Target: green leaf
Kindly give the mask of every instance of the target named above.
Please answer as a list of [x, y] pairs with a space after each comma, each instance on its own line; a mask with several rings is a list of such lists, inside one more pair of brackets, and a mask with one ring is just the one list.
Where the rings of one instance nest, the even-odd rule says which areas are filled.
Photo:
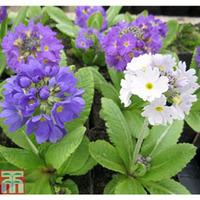
[[120, 11], [122, 7], [123, 6], [110, 6], [106, 12], [108, 25], [110, 27], [113, 23], [113, 21], [115, 17]]
[[179, 25], [177, 21], [175, 20], [171, 20], [167, 22], [168, 30], [167, 35], [164, 40], [163, 43], [163, 48], [166, 48], [176, 40], [177, 34], [179, 29]]
[[114, 145], [116, 148], [118, 153], [123, 160], [126, 167], [129, 168], [132, 161], [133, 151], [134, 144], [132, 139], [131, 134], [125, 119], [122, 113], [119, 108], [111, 99], [103, 98], [102, 99], [102, 109], [100, 113], [101, 118], [102, 118], [106, 121], [107, 132], [111, 141]]
[[40, 167], [44, 165], [43, 162], [38, 156], [31, 152], [26, 150], [15, 148], [9, 148], [2, 146], [0, 146], [0, 152], [3, 157], [10, 163], [15, 166], [21, 169], [27, 170], [25, 169], [29, 169], [28, 170], [34, 169]]
[[22, 6], [18, 12], [18, 13], [13, 22], [12, 29], [13, 31], [15, 27], [21, 23], [24, 23], [25, 22], [28, 9], [28, 6]]
[[27, 13], [27, 17], [30, 19], [34, 19], [42, 16], [42, 10], [40, 6], [29, 6]]
[[5, 158], [1, 155], [1, 152], [0, 155], [0, 170], [15, 170], [19, 169], [15, 166], [7, 162]]
[[4, 53], [3, 54], [2, 50], [0, 50], [0, 64], [1, 62], [0, 71], [0, 76], [1, 76], [5, 69], [6, 65], [6, 59]]
[[100, 31], [102, 27], [103, 21], [103, 17], [101, 13], [100, 12], [96, 12], [92, 14], [87, 21], [87, 24], [89, 28], [93, 28], [98, 30]]
[[59, 24], [69, 25], [73, 25], [72, 21], [69, 19], [63, 10], [57, 7], [50, 6], [46, 6], [48, 7], [45, 7], [45, 11], [47, 12], [51, 19], [52, 19]]
[[87, 68], [82, 68], [78, 70], [79, 71], [75, 73], [75, 75], [78, 81], [78, 88], [84, 89], [83, 98], [85, 102], [85, 107], [83, 111], [81, 112], [80, 117], [76, 119], [69, 123], [66, 123], [67, 130], [71, 131], [72, 130], [81, 124], [84, 124], [88, 118], [88, 117], [90, 113], [93, 100], [94, 94], [94, 80], [91, 71], [86, 67]]
[[177, 144], [161, 151], [152, 158], [150, 170], [141, 178], [141, 180], [148, 181], [159, 181], [164, 179], [168, 179], [175, 175], [183, 169], [190, 160], [194, 157], [196, 149], [193, 145], [189, 144]]
[[183, 121], [174, 121], [173, 123], [167, 126], [163, 126], [161, 125], [152, 127], [148, 136], [145, 140], [142, 146], [142, 150], [141, 151], [143, 155], [149, 155], [154, 156], [160, 152], [161, 151], [168, 148], [173, 145], [177, 143], [180, 136], [183, 130], [183, 125], [184, 125]]
[[34, 182], [30, 183], [26, 183], [25, 188], [25, 193], [28, 194], [53, 194], [52, 189], [49, 183], [49, 179], [48, 176], [40, 176], [40, 178], [39, 178]]
[[113, 86], [113, 85], [107, 82], [104, 78], [98, 71], [98, 70], [92, 67], [89, 67], [89, 68], [93, 75], [94, 79], [95, 89], [97, 89], [104, 97], [112, 99], [114, 102], [120, 106], [121, 104], [119, 97], [119, 93], [117, 91]]
[[57, 168], [58, 172], [59, 174], [59, 169], [62, 169], [62, 166], [76, 149], [77, 149], [81, 142], [83, 138], [85, 131], [85, 127], [81, 126], [80, 126], [68, 133], [67, 134], [62, 140], [55, 144], [52, 144], [48, 149], [45, 155], [46, 163], [52, 165], [56, 170]]
[[96, 142], [92, 142], [89, 146], [89, 150], [92, 157], [100, 164], [104, 167], [111, 170], [118, 172], [122, 174], [126, 174], [126, 169], [124, 168], [123, 161], [119, 156], [117, 151], [116, 150], [112, 145], [105, 141], [101, 140], [97, 140]]
[[192, 109], [191, 107], [190, 113], [186, 116], [185, 120], [187, 123], [194, 131], [199, 132], [200, 132], [200, 92], [198, 92], [197, 95], [197, 101], [194, 103], [193, 104]]
[[131, 178], [127, 178], [122, 181], [118, 182], [118, 184], [116, 186], [115, 190], [115, 194], [146, 194], [146, 192], [142, 185], [135, 179]]
[[71, 194], [79, 194], [79, 191], [77, 186], [75, 182], [70, 179], [67, 179], [67, 180], [63, 182], [63, 186], [67, 188], [71, 191]]
[[70, 37], [75, 38], [76, 38], [77, 35], [79, 30], [78, 26], [68, 23], [64, 23], [66, 24], [57, 24], [56, 27], [59, 30], [63, 33]]
[[60, 61], [59, 66], [64, 67], [68, 66], [67, 65], [67, 57], [64, 50], [62, 50], [61, 53], [61, 57]]
[[95, 160], [90, 156], [84, 166], [73, 174], [71, 175], [79, 176], [84, 175], [97, 164]]
[[190, 194], [190, 193], [184, 186], [172, 179], [166, 179], [168, 180], [163, 180], [158, 182], [154, 182], [144, 183], [144, 185], [146, 188], [150, 193], [151, 194]]
[[[134, 109], [130, 109], [132, 110], [124, 110], [123, 113], [124, 116], [129, 127], [129, 128], [131, 131], [133, 137], [138, 138], [138, 137], [140, 133], [144, 123], [144, 119], [141, 115], [141, 111]], [[148, 128], [145, 136], [146, 138], [147, 134], [148, 136], [149, 130]]]
[[0, 24], [0, 42], [6, 34], [7, 33], [8, 25], [8, 19], [4, 19]]
[[108, 182], [104, 189], [104, 192], [102, 193], [107, 194], [115, 194], [115, 189], [118, 183], [122, 181], [127, 177], [119, 174], [116, 175], [114, 175], [111, 181]]
[[[37, 145], [32, 138], [28, 136], [25, 131], [25, 127], [23, 127], [14, 132], [9, 132], [8, 127], [3, 123], [4, 119], [1, 118], [0, 121], [0, 126], [3, 130], [3, 133], [17, 145], [20, 147], [21, 147], [27, 150], [31, 150], [32, 152], [33, 148], [32, 143], [35, 145]], [[31, 140], [31, 143], [28, 141]], [[27, 139], [28, 138], [30, 139]]]
[[[78, 171], [82, 169], [85, 165], [89, 159], [90, 156], [89, 151], [89, 140], [85, 135], [80, 145], [79, 146], [63, 166], [63, 169], [60, 170], [62, 175], [63, 174], [76, 175], [76, 171]], [[91, 168], [88, 169], [88, 170], [89, 171]]]
[[117, 91], [119, 91], [121, 87], [121, 85], [120, 87], [121, 81], [124, 75], [122, 74], [124, 73], [119, 72], [112, 68], [108, 67], [107, 70], [108, 68], [108, 72], [113, 83]]

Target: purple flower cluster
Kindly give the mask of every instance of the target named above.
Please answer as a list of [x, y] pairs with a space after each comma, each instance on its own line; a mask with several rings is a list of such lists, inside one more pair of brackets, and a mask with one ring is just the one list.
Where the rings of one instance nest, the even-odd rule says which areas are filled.
[[123, 22], [111, 28], [107, 34], [102, 38], [101, 43], [102, 47], [105, 53], [106, 61], [109, 66], [114, 68], [118, 71], [123, 71], [126, 67], [128, 63], [133, 59], [131, 58], [147, 53], [154, 53], [152, 54], [158, 53], [162, 45], [162, 39], [166, 36], [167, 28], [166, 24], [160, 20], [155, 18], [151, 15], [147, 16], [148, 17], [142, 16], [138, 17], [136, 20], [130, 23]]
[[25, 125], [27, 134], [35, 133], [37, 143], [42, 143], [46, 141], [55, 142], [62, 138], [66, 131], [64, 127], [64, 122], [69, 122], [79, 116], [84, 107], [84, 101], [82, 97], [83, 90], [77, 88], [77, 81], [72, 72], [66, 67], [62, 67], [45, 65], [37, 60], [33, 59], [26, 64], [20, 64], [20, 72], [16, 75], [9, 78], [4, 86], [4, 95], [5, 99], [3, 103], [1, 104], [2, 110], [0, 117], [5, 119], [4, 123], [10, 127], [9, 130], [13, 132]]
[[102, 34], [97, 31], [96, 29], [82, 28], [81, 28], [76, 38], [75, 44], [76, 42], [76, 48], [83, 49], [87, 50], [88, 49], [94, 46], [94, 44], [96, 44], [100, 39], [102, 35]]
[[51, 30], [48, 26], [44, 26], [40, 23], [36, 24], [31, 20], [27, 27], [23, 24], [21, 24], [15, 28], [14, 32], [10, 32], [3, 38], [2, 47], [7, 59], [7, 63], [10, 68], [16, 72], [20, 72], [22, 64], [30, 62], [28, 61], [34, 58], [46, 65], [58, 65], [60, 58], [60, 50], [63, 49], [63, 45], [61, 43], [56, 37], [56, 33]]
[[199, 68], [200, 66], [200, 45], [198, 48], [197, 46], [196, 55], [196, 61], [198, 65]]
[[3, 22], [6, 17], [7, 19], [7, 10], [6, 6], [0, 6], [0, 23], [2, 23]]
[[98, 12], [102, 14], [103, 18], [103, 22], [102, 24], [101, 31], [105, 30], [107, 27], [106, 13], [103, 7], [99, 6], [78, 6], [76, 9], [76, 17], [75, 24], [76, 24], [81, 27], [84, 28], [88, 28], [87, 23], [87, 22], [91, 15]]

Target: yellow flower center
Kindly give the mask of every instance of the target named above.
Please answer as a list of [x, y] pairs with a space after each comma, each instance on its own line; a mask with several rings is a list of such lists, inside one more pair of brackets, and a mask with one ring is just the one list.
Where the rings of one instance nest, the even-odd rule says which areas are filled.
[[154, 87], [152, 83], [150, 83], [150, 82], [146, 84], [146, 88], [149, 90], [153, 89], [153, 87]]
[[42, 122], [46, 121], [47, 120], [43, 117], [41, 117], [40, 120]]
[[36, 101], [32, 99], [27, 103], [30, 105], [34, 104], [35, 102]]
[[88, 12], [84, 9], [83, 11], [82, 9], [82, 13], [86, 15], [87, 13]]
[[14, 43], [15, 46], [20, 46], [22, 44], [22, 40], [19, 38], [15, 40]]
[[163, 72], [165, 71], [165, 67], [161, 66], [159, 66], [160, 71]]
[[48, 59], [44, 59], [43, 62], [44, 64], [48, 63]]
[[26, 31], [25, 33], [27, 37], [30, 37], [31, 35], [31, 31]]
[[181, 97], [178, 95], [174, 97], [173, 96], [173, 101], [176, 105], [180, 105], [182, 101]]
[[44, 51], [49, 51], [49, 48], [46, 44], [44, 47]]
[[165, 109], [161, 106], [157, 106], [155, 109], [156, 111], [161, 112]]
[[81, 44], [81, 46], [85, 47], [83, 46], [85, 46], [85, 42], [82, 41]]
[[57, 114], [58, 113], [62, 112], [63, 108], [63, 106], [58, 106], [56, 110]]
[[123, 45], [126, 47], [130, 46], [129, 45], [129, 42], [127, 40], [126, 43], [125, 41]]

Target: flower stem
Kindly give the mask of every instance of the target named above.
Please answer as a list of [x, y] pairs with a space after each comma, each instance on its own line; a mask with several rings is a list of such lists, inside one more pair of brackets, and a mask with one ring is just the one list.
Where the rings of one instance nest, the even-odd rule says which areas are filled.
[[33, 152], [37, 155], [39, 155], [39, 152], [35, 145], [33, 143], [27, 135], [27, 134], [23, 132], [27, 141]]
[[149, 119], [145, 118], [144, 122], [139, 135], [135, 148], [135, 150], [133, 156], [133, 163], [132, 163], [134, 167], [135, 162], [136, 163], [138, 156], [138, 155], [140, 152], [140, 151], [145, 135], [146, 132], [148, 127], [149, 122], [148, 124], [148, 120]]

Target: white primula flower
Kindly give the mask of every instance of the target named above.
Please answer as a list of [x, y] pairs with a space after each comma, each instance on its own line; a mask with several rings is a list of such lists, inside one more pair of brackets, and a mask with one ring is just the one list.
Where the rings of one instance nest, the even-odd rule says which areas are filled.
[[198, 78], [197, 77], [195, 74], [197, 72], [193, 69], [190, 69], [188, 70], [187, 71], [185, 62], [179, 62], [177, 70], [174, 72], [175, 86], [178, 90], [178, 91], [182, 93], [183, 92], [190, 91], [190, 93], [192, 93], [196, 91], [199, 87], [200, 86], [196, 83]]
[[173, 104], [172, 106], [174, 119], [183, 120], [185, 118], [185, 114], [189, 114], [191, 108], [193, 103], [197, 101], [197, 96], [195, 95], [190, 94], [190, 92], [186, 91], [188, 92], [181, 93], [181, 94], [174, 97], [173, 100]]
[[170, 106], [166, 106], [166, 97], [164, 95], [161, 97], [162, 98], [156, 99], [148, 105], [144, 107], [144, 110], [142, 114], [143, 117], [146, 117], [151, 125], [167, 125], [168, 123], [172, 123], [173, 119], [172, 114], [173, 114], [172, 109]]
[[155, 69], [149, 68], [147, 68], [146, 71], [138, 71], [132, 81], [132, 94], [138, 95], [141, 98], [145, 101], [150, 101], [150, 102], [157, 98], [160, 98], [162, 94], [168, 90], [168, 78], [165, 76], [160, 76], [160, 73], [158, 68], [153, 68]]
[[121, 101], [124, 105], [126, 107], [127, 107], [131, 104], [131, 100], [130, 99], [132, 95], [131, 88], [131, 84], [130, 82], [126, 80], [122, 80], [121, 83], [121, 87], [122, 87], [120, 91], [120, 95], [119, 97]]
[[152, 55], [150, 54], [144, 54], [138, 57], [134, 57], [131, 61], [131, 62], [127, 64], [126, 70], [130, 72], [134, 72], [140, 70], [144, 71], [152, 65]]
[[176, 66], [176, 60], [173, 56], [169, 54], [165, 55], [159, 54], [154, 54], [156, 55], [152, 55], [152, 63], [153, 67], [157, 67], [161, 73], [161, 74], [170, 73], [173, 71], [174, 71], [174, 67]]

